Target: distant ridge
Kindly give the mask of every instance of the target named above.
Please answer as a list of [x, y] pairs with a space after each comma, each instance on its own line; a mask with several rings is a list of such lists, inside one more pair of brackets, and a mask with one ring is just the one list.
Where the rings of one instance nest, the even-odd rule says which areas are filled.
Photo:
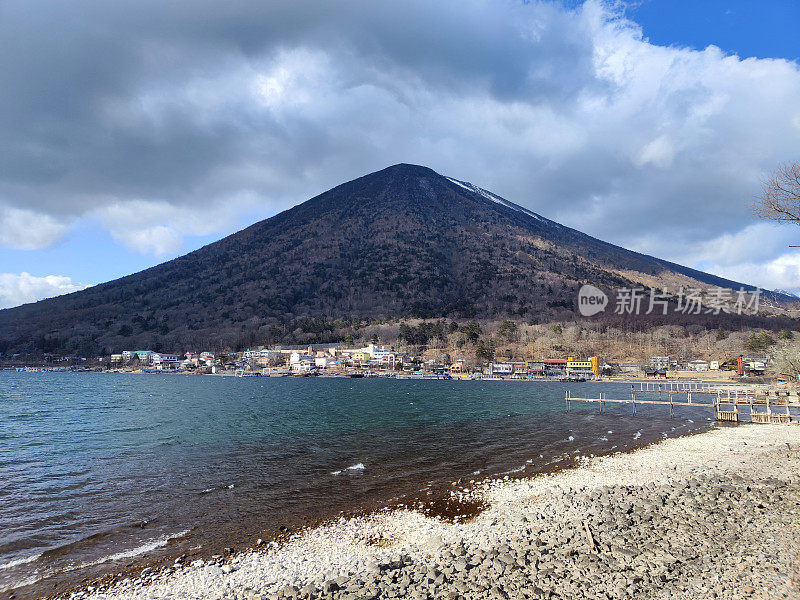
[[290, 209], [186, 255], [141, 272], [71, 294], [0, 311], [0, 351], [93, 353], [131, 348], [243, 347], [257, 343], [305, 340], [311, 332], [322, 342], [333, 320], [413, 317], [553, 319], [571, 317], [576, 290], [584, 282], [611, 287], [638, 285], [711, 285], [737, 289], [749, 286], [615, 246], [559, 224], [467, 182], [443, 176], [424, 166], [398, 164], [340, 185]]

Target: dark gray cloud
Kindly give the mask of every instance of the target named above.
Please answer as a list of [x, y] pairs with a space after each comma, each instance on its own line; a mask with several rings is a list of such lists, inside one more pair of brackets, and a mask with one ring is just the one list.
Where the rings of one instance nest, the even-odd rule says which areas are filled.
[[[234, 226], [236, 211], [269, 215], [341, 182], [396, 162], [416, 162], [485, 187], [546, 215], [609, 240], [688, 263], [703, 261], [726, 275], [749, 274], [760, 264], [765, 285], [789, 287], [800, 261], [779, 248], [755, 262], [745, 255], [734, 263], [715, 256], [709, 241], [746, 240], [752, 231], [747, 205], [763, 172], [797, 154], [800, 137], [800, 69], [792, 62], [729, 57], [712, 47], [704, 51], [655, 47], [643, 40], [637, 27], [597, 0], [570, 11], [555, 3], [501, 1], [273, 1], [116, 3], [79, 1], [64, 3], [8, 0], [0, 5], [0, 130], [0, 243], [17, 247], [46, 246], [81, 219], [96, 218], [124, 245], [159, 254], [178, 249], [184, 233], [225, 232]], [[38, 229], [22, 240], [15, 233], [26, 215], [35, 215]], [[202, 219], [187, 208], [203, 206]]]

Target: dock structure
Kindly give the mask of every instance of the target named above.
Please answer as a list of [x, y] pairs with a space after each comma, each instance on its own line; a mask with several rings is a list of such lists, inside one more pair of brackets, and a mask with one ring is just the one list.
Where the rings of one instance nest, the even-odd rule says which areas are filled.
[[656, 384], [645, 383], [638, 385], [631, 385], [630, 398], [609, 398], [601, 392], [598, 398], [574, 397], [568, 389], [565, 394], [566, 407], [568, 412], [572, 410], [572, 402], [597, 403], [602, 414], [605, 405], [630, 405], [632, 415], [636, 415], [637, 406], [662, 406], [669, 407], [669, 417], [673, 418], [678, 407], [688, 407], [713, 409], [716, 419], [723, 422], [782, 423], [800, 422], [800, 402], [796, 394], [771, 394], [769, 390], [758, 390], [751, 386], [711, 386], [707, 384], [676, 384], [664, 383]]

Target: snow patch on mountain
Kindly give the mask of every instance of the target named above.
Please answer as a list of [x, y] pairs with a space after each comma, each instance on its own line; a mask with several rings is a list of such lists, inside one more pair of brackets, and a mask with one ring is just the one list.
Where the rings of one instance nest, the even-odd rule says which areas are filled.
[[445, 178], [451, 182], [466, 190], [479, 195], [486, 199], [511, 209], [525, 214], [542, 222], [555, 225], [555, 223], [523, 207], [502, 198], [490, 192], [468, 182], [460, 181], [450, 177]]

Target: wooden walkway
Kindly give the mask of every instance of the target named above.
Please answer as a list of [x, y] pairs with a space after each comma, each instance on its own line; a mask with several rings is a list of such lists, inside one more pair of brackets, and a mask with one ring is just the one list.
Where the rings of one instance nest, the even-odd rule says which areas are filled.
[[[634, 416], [638, 406], [662, 406], [669, 407], [669, 418], [674, 417], [676, 408], [687, 407], [714, 409], [716, 420], [728, 422], [783, 423], [800, 422], [800, 414], [792, 414], [791, 408], [800, 409], [800, 402], [792, 401], [789, 395], [773, 398], [768, 394], [759, 397], [752, 390], [731, 388], [726, 390], [694, 387], [684, 384], [676, 384], [682, 387], [673, 387], [668, 384], [644, 384], [637, 390], [635, 385], [631, 385], [630, 398], [608, 398], [602, 392], [598, 398], [573, 397], [568, 389], [565, 395], [567, 411], [571, 411], [573, 402], [593, 403], [598, 404], [601, 414], [607, 405], [629, 405]], [[664, 385], [665, 389], [655, 388]]]

